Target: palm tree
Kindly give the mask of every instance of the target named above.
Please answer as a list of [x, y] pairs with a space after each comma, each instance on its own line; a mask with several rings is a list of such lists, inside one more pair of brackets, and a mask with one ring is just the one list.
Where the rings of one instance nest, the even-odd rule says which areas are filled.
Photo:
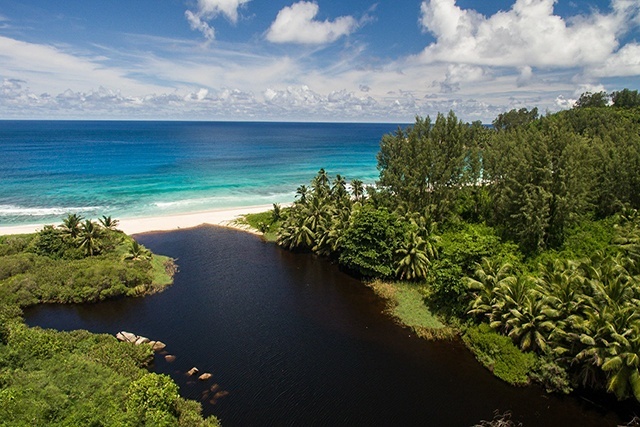
[[640, 402], [640, 330], [636, 324], [634, 328], [627, 331], [629, 334], [617, 334], [611, 344], [611, 356], [607, 357], [602, 365], [602, 369], [608, 373], [608, 377], [607, 390], [614, 393], [618, 399], [622, 400], [632, 394]]
[[428, 273], [428, 269], [431, 263], [431, 258], [434, 258], [436, 253], [434, 247], [430, 242], [426, 241], [415, 232], [411, 232], [407, 237], [401, 247], [396, 250], [396, 255], [398, 258], [396, 274], [400, 279], [415, 280], [425, 279]]
[[102, 234], [102, 231], [99, 225], [92, 221], [87, 219], [82, 223], [78, 237], [81, 248], [84, 248], [85, 252], [88, 256], [92, 256], [99, 251], [100, 238]]
[[510, 286], [517, 281], [515, 277], [511, 275], [512, 265], [508, 263], [500, 264], [485, 257], [480, 262], [476, 264], [475, 275], [476, 278], [466, 277], [464, 280], [467, 288], [474, 292], [474, 298], [470, 305], [469, 314], [490, 317], [493, 311], [493, 306], [496, 302], [496, 291], [501, 287]]
[[118, 224], [119, 224], [119, 220], [116, 219], [112, 219], [111, 216], [107, 216], [103, 215], [99, 220], [100, 224], [106, 229], [110, 230], [115, 231]]
[[353, 194], [355, 201], [360, 201], [363, 199], [364, 195], [364, 188], [363, 183], [361, 180], [357, 179], [353, 179], [351, 182], [351, 186]]
[[335, 179], [333, 183], [333, 187], [331, 189], [331, 195], [334, 200], [339, 201], [349, 200], [348, 193], [346, 189], [346, 180], [339, 174], [337, 174]]
[[278, 238], [278, 244], [288, 249], [293, 250], [299, 248], [312, 248], [315, 238], [315, 233], [307, 225], [304, 217], [299, 215], [297, 216], [291, 216], [281, 229]]
[[280, 221], [278, 220], [282, 219], [282, 209], [280, 204], [274, 203], [273, 204], [272, 217], [272, 221], [275, 222]]
[[523, 305], [530, 291], [533, 279], [529, 276], [521, 275], [514, 280], [512, 279], [501, 282], [495, 291], [495, 301], [492, 305], [492, 309], [490, 326], [495, 329], [508, 333], [510, 326], [509, 321], [513, 316], [512, 309], [517, 309]]
[[308, 195], [309, 195], [309, 190], [307, 186], [305, 185], [300, 185], [296, 190], [296, 197], [299, 197], [298, 202], [302, 204], [302, 205], [306, 204]]
[[143, 246], [138, 243], [137, 241], [133, 240], [129, 247], [128, 253], [125, 255], [125, 259], [135, 261], [144, 260], [148, 260], [152, 257], [150, 251]]
[[523, 305], [510, 310], [512, 315], [508, 322], [510, 329], [508, 336], [518, 343], [519, 347], [523, 350], [539, 350], [545, 353], [548, 349], [547, 342], [550, 333], [554, 326], [552, 319], [555, 315], [554, 310], [548, 308], [541, 297], [535, 292], [531, 291], [528, 294]]
[[541, 275], [536, 281], [535, 289], [542, 295], [546, 304], [558, 312], [558, 318], [560, 322], [568, 318], [573, 315], [583, 315], [587, 302], [582, 290], [582, 284], [584, 279], [578, 270], [575, 263], [556, 260], [554, 262], [540, 266]]
[[62, 228], [64, 232], [74, 239], [78, 236], [83, 218], [81, 215], [74, 213], [69, 215], [65, 218], [63, 220]]
[[330, 188], [330, 181], [328, 176], [324, 168], [321, 168], [315, 178], [313, 179], [312, 184], [314, 195], [316, 197], [324, 198], [329, 192]]
[[311, 231], [315, 232], [333, 213], [333, 207], [329, 204], [324, 202], [321, 198], [314, 196], [310, 200], [304, 210], [305, 223]]

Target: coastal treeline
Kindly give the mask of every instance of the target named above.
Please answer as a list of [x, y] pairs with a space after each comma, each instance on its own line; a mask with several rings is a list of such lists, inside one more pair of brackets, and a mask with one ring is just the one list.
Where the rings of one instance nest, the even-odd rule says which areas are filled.
[[63, 303], [94, 302], [120, 296], [140, 296], [158, 291], [171, 284], [176, 267], [172, 259], [154, 254], [117, 229], [118, 221], [104, 215], [98, 222], [83, 218], [76, 214], [69, 214], [59, 226], [46, 226], [35, 234], [0, 237], [0, 420], [0, 424], [8, 426], [76, 426], [80, 425], [113, 426], [218, 426], [216, 418], [202, 419], [200, 403], [180, 398], [177, 385], [167, 376], [151, 373], [148, 368], [153, 359], [152, 346], [119, 342], [115, 337], [83, 331], [62, 332], [26, 326], [21, 318], [22, 308], [40, 303]]
[[349, 183], [341, 174], [330, 178], [323, 168], [309, 185], [300, 185], [292, 207], [275, 211], [264, 228], [278, 226], [278, 243], [289, 250], [314, 252], [340, 264], [343, 269], [367, 280], [376, 279], [410, 281], [427, 308], [461, 330], [466, 343], [495, 374], [517, 385], [535, 379], [551, 390], [568, 392], [576, 386], [607, 390], [619, 398], [640, 397], [640, 215], [640, 98], [637, 91], [625, 90], [613, 93], [583, 94], [574, 109], [541, 116], [536, 109], [513, 110], [499, 115], [490, 126], [460, 121], [453, 112], [417, 119], [413, 125], [382, 137], [378, 157], [379, 181], [366, 187], [356, 178]]

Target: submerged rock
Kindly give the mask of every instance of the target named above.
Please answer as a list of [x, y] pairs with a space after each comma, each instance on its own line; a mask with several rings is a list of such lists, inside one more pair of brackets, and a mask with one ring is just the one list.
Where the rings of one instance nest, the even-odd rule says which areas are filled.
[[176, 356], [168, 354], [164, 357], [166, 361], [170, 363], [175, 361], [176, 360]]

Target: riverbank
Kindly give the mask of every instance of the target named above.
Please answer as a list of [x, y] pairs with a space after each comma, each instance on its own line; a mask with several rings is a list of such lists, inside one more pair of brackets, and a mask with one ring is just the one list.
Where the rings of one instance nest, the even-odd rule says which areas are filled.
[[[164, 216], [154, 216], [135, 218], [125, 218], [119, 219], [118, 229], [129, 235], [150, 232], [175, 230], [196, 227], [204, 224], [224, 226], [228, 227], [241, 229], [248, 232], [256, 232], [243, 225], [234, 223], [237, 219], [245, 215], [259, 213], [267, 211], [274, 207], [271, 205], [259, 205], [257, 206], [241, 207], [220, 209]], [[46, 224], [33, 224], [31, 225], [9, 226], [8, 227], [0, 226], [0, 235], [28, 234], [33, 233], [41, 229]]]

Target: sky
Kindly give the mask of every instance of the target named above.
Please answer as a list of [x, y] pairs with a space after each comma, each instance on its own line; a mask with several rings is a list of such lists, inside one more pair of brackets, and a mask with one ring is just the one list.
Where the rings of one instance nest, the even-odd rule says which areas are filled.
[[581, 93], [640, 88], [640, 0], [312, 0], [106, 0], [0, 0], [0, 119], [96, 119], [373, 122], [413, 122], [415, 116], [433, 116], [453, 110], [462, 120], [489, 123], [499, 114], [514, 108], [537, 108], [543, 113], [570, 108]]

